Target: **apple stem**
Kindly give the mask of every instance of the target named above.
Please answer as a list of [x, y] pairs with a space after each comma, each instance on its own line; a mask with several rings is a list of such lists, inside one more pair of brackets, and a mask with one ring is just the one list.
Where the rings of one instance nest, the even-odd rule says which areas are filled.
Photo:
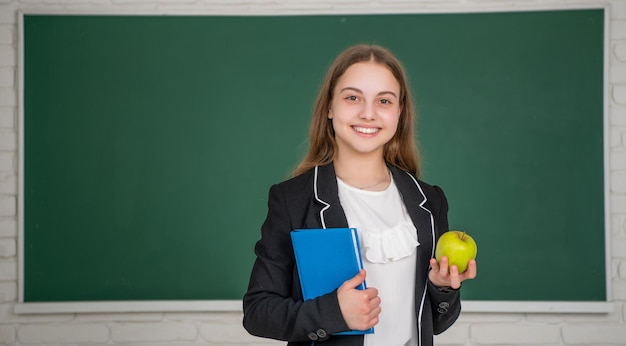
[[463, 240], [464, 240], [465, 236], [466, 236], [466, 232], [464, 231], [463, 231], [461, 236], [460, 239]]

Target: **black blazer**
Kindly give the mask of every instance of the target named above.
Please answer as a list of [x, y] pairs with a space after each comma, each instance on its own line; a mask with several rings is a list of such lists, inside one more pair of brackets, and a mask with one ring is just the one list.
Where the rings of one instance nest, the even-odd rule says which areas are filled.
[[[339, 202], [337, 182], [333, 164], [317, 168], [271, 187], [269, 193], [267, 217], [261, 228], [261, 238], [255, 246], [256, 259], [252, 271], [248, 289], [243, 299], [243, 327], [253, 335], [275, 339], [289, 341], [288, 345], [319, 345], [363, 345], [363, 336], [331, 336], [331, 334], [349, 329], [342, 317], [335, 291], [312, 300], [303, 301], [289, 231], [301, 228], [323, 228], [348, 227], [347, 219]], [[426, 184], [410, 174], [390, 165], [391, 173], [419, 235], [420, 244], [417, 249], [416, 286], [415, 294], [418, 338], [420, 346], [429, 346], [433, 344], [433, 335], [445, 331], [458, 318], [461, 308], [459, 290], [437, 288], [428, 281], [429, 261], [434, 255], [434, 245], [439, 236], [448, 229], [447, 213], [448, 205], [444, 193], [440, 188]]]

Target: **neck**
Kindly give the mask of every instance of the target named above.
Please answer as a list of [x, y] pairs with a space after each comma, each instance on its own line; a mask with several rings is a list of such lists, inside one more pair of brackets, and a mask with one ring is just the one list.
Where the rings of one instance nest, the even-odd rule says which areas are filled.
[[387, 188], [391, 180], [387, 166], [382, 157], [371, 159], [356, 158], [352, 159], [337, 157], [334, 161], [335, 172], [337, 177], [349, 185], [358, 188], [366, 190], [383, 190]]

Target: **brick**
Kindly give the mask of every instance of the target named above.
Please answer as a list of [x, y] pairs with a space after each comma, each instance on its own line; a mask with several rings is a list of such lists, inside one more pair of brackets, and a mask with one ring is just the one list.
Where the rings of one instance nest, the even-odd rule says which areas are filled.
[[626, 62], [626, 42], [619, 42], [614, 45], [613, 52], [614, 56], [616, 60], [622, 62]]
[[610, 240], [611, 249], [611, 256], [614, 258], [622, 258], [626, 259], [626, 236], [622, 235], [615, 235], [617, 236], [612, 236]]
[[[115, 3], [123, 5], [130, 4], [137, 4], [148, 3], [153, 4], [156, 2], [153, 0], [115, 0]], [[191, 4], [198, 2], [195, 0], [176, 0], [176, 4], [182, 4], [186, 3]], [[63, 0], [58, 2], [81, 3], [81, 0]], [[226, 0], [221, 0], [222, 3], [226, 2], [232, 4], [238, 1]], [[210, 0], [212, 1], [208, 1], [204, 1], [210, 3], [215, 2], [219, 3], [221, 1]], [[103, 3], [108, 4], [109, 0], [101, 0]], [[41, 0], [25, 0], [30, 1], [36, 2]], [[249, 0], [245, 3], [254, 2]]]
[[626, 127], [610, 126], [609, 131], [609, 145], [611, 150], [616, 152], [621, 151], [626, 151], [626, 146], [623, 140], [624, 131], [626, 133]]
[[16, 151], [17, 147], [17, 138], [15, 132], [12, 130], [0, 129], [0, 150], [7, 151]]
[[4, 87], [0, 87], [0, 107], [8, 106], [15, 107], [16, 107], [17, 103], [17, 91], [12, 88]]
[[16, 169], [15, 154], [10, 152], [1, 152], [0, 150], [0, 172], [7, 173], [11, 173], [16, 172]]
[[13, 5], [4, 5], [2, 11], [0, 11], [0, 23], [5, 24], [17, 24], [17, 7]]
[[246, 344], [255, 342], [259, 342], [260, 338], [250, 335], [243, 327], [241, 323], [241, 319], [233, 319], [231, 314], [228, 318], [216, 319], [210, 322], [202, 322], [199, 326], [200, 337], [211, 344], [221, 344], [235, 341], [240, 344]]
[[614, 103], [610, 103], [608, 109], [609, 107], [609, 126], [618, 128], [626, 126], [626, 107], [618, 105]]
[[[626, 39], [626, 18], [622, 19], [621, 18], [619, 19], [611, 20], [609, 25], [610, 27], [611, 36], [611, 40], [622, 40]], [[611, 5], [615, 5], [615, 1], [614, 3]], [[616, 17], [611, 17], [614, 18]]]
[[0, 217], [7, 216], [14, 216], [16, 215], [17, 205], [16, 198], [15, 196], [1, 195], [0, 196]]
[[626, 259], [618, 262], [618, 277], [623, 280], [626, 280]]
[[468, 323], [470, 324], [484, 322], [506, 322], [510, 323], [519, 322], [523, 321], [525, 318], [525, 314], [509, 313], [486, 313], [470, 313], [462, 311], [457, 321], [459, 323]]
[[15, 282], [0, 282], [0, 302], [13, 302], [17, 301], [17, 283]]
[[0, 87], [14, 87], [15, 85], [15, 69], [12, 67], [0, 67]]
[[626, 215], [620, 214], [614, 214], [610, 216], [610, 222], [611, 232], [610, 232], [612, 237], [617, 236], [626, 236]]
[[133, 322], [127, 323], [116, 323], [111, 325], [111, 330], [112, 340], [116, 342], [127, 342], [166, 341], [193, 341], [197, 339], [198, 332], [196, 326], [191, 322], [187, 323], [183, 322], [161, 322], [155, 323], [149, 322], [145, 323]]
[[4, 108], [0, 108], [0, 128], [8, 128], [12, 130], [13, 130], [17, 127], [15, 126], [16, 122], [15, 109], [11, 107], [2, 107]]
[[31, 324], [20, 326], [17, 332], [17, 338], [20, 343], [38, 343], [42, 344], [59, 343], [73, 343], [84, 342], [103, 343], [109, 341], [109, 331], [106, 325], [102, 324]]
[[614, 85], [612, 89], [612, 101], [619, 105], [623, 105], [622, 106], [626, 105], [626, 84], [620, 84], [618, 85]]
[[[15, 43], [15, 40], [14, 40], [16, 28], [14, 25], [6, 24], [0, 24], [0, 45], [4, 45], [8, 46], [13, 47]], [[0, 21], [0, 22], [4, 22], [5, 21]]]
[[[191, 342], [168, 342], [164, 343], [160, 342], [135, 342], [131, 343], [117, 344], [119, 346], [260, 346], [277, 345], [284, 346], [286, 342], [273, 341], [269, 339], [263, 339], [259, 338], [259, 343], [249, 343], [243, 344], [237, 343], [217, 344], [209, 344], [206, 342], [201, 341]], [[82, 346], [102, 346], [100, 345], [79, 345]], [[57, 345], [60, 346], [69, 346], [67, 345]]]
[[614, 1], [609, 1], [610, 5], [610, 18], [613, 20], [626, 20], [626, 2], [619, 0], [612, 0]]
[[[626, 126], [622, 126], [618, 124], [612, 122], [609, 128], [609, 141], [611, 148], [617, 149], [619, 151], [626, 150]], [[625, 117], [620, 115], [613, 118], [621, 118], [620, 120], [626, 119], [626, 115]]]
[[17, 264], [15, 260], [11, 260], [3, 259], [5, 260], [0, 260], [0, 281], [13, 281], [17, 280]]
[[560, 329], [558, 324], [524, 324], [486, 323], [484, 324], [475, 324], [470, 326], [470, 341], [477, 344], [502, 345], [511, 345], [522, 344], [526, 345], [537, 344], [560, 344]]
[[15, 237], [17, 234], [17, 223], [15, 220], [11, 219], [7, 219], [1, 220], [0, 218], [0, 237]]
[[609, 83], [612, 84], [622, 84], [626, 83], [626, 64], [616, 64], [618, 65], [614, 65], [610, 66], [609, 71]]
[[0, 326], [0, 345], [10, 345], [15, 344], [16, 338], [16, 334], [15, 327], [13, 326], [7, 325], [4, 325]]
[[4, 194], [15, 195], [17, 194], [17, 183], [16, 176], [12, 175], [8, 176], [4, 176], [0, 175], [0, 194]]
[[624, 151], [614, 151], [610, 152], [609, 160], [610, 170], [616, 171], [621, 170], [626, 170], [626, 150], [622, 150]]
[[611, 172], [610, 177], [610, 190], [614, 193], [618, 193], [622, 194], [626, 193], [626, 171], [618, 171], [616, 172]]
[[626, 214], [626, 195], [623, 195], [611, 194], [610, 198], [610, 211], [611, 213], [622, 214]]
[[15, 239], [0, 238], [0, 257], [8, 258], [13, 257], [15, 257], [16, 253], [16, 243]]
[[626, 301], [626, 280], [613, 280], [612, 283], [612, 299], [615, 300], [622, 301]]
[[0, 66], [3, 66], [15, 68], [16, 66], [16, 54], [15, 50], [13, 46], [5, 45], [0, 45]]
[[566, 344], [611, 344], [622, 345], [626, 339], [626, 325], [623, 323], [598, 323], [596, 324], [572, 324], [563, 326], [562, 330], [563, 340]]
[[[214, 321], [222, 321], [228, 318], [233, 324], [236, 320], [228, 317], [230, 316], [226, 313], [216, 312], [209, 312], [211, 313], [203, 312], [169, 312], [165, 314], [165, 319], [171, 321], [186, 321], [190, 320], [199, 321], [207, 321], [211, 323]], [[240, 317], [238, 322], [240, 323], [244, 315], [240, 312]]]
[[435, 345], [465, 345], [469, 337], [470, 324], [464, 323], [459, 323], [458, 321], [454, 324], [447, 330], [441, 334], [435, 336]]

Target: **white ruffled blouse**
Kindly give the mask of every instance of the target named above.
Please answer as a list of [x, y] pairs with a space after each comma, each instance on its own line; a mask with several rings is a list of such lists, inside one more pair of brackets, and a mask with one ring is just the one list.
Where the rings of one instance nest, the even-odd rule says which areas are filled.
[[396, 261], [406, 257], [412, 255], [419, 244], [417, 237], [417, 232], [415, 227], [412, 222], [403, 222], [393, 227], [382, 229], [363, 231], [361, 235], [365, 256], [367, 260], [373, 263], [386, 263], [390, 261]]
[[338, 179], [339, 198], [347, 219], [349, 227], [358, 229], [364, 268], [367, 272], [366, 283], [368, 287], [376, 287], [380, 294], [382, 311], [379, 316], [379, 323], [374, 327], [375, 333], [366, 335], [364, 345], [417, 345], [415, 306], [415, 275], [417, 256], [417, 249], [419, 245], [418, 233], [409, 216], [400, 194], [394, 182], [384, 191], [368, 191], [355, 188]]
[[373, 263], [385, 263], [399, 260], [413, 254], [419, 244], [417, 231], [409, 216], [403, 203], [399, 192], [393, 181], [385, 191], [368, 191], [355, 188], [345, 183], [338, 178], [339, 197], [350, 226], [358, 229], [364, 258]]

